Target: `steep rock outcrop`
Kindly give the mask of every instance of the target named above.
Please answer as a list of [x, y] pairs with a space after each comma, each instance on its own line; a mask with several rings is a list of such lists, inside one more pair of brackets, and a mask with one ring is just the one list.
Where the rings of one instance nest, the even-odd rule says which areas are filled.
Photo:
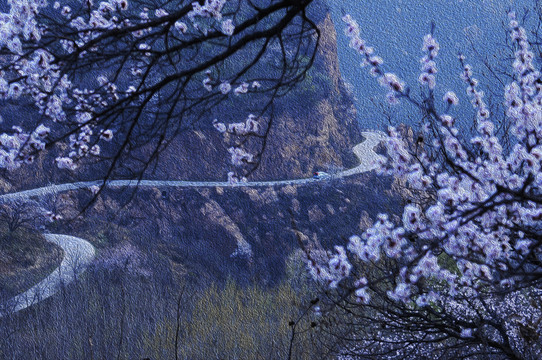
[[[313, 171], [334, 168], [345, 168], [355, 164], [356, 160], [351, 151], [352, 147], [362, 140], [356, 121], [356, 113], [352, 100], [341, 79], [337, 54], [336, 32], [328, 9], [321, 0], [317, 0], [311, 7], [309, 16], [317, 22], [321, 35], [315, 61], [305, 80], [286, 96], [276, 100], [276, 111], [260, 166], [252, 175], [253, 180], [310, 177]], [[234, 168], [229, 163], [229, 156], [227, 146], [222, 137], [210, 124], [217, 114], [210, 114], [207, 125], [197, 131], [188, 131], [179, 135], [162, 154], [159, 162], [151, 177], [160, 178], [202, 180], [225, 180], [227, 172]], [[243, 115], [236, 121], [242, 121], [249, 113]]]
[[[268, 152], [264, 155], [261, 167], [255, 175], [258, 178], [303, 177], [310, 176], [312, 171], [348, 167], [356, 163], [350, 149], [361, 140], [356, 120], [356, 111], [341, 78], [337, 54], [336, 31], [328, 11], [318, 23], [321, 35], [317, 57], [313, 68], [308, 75], [308, 80], [301, 84], [301, 88], [309, 88], [308, 92], [313, 95], [305, 97], [301, 91], [298, 99], [292, 99], [287, 111], [283, 112], [270, 133], [270, 137], [268, 141]], [[316, 94], [312, 93], [310, 87], [316, 77], [323, 77], [328, 86], [323, 86]]]

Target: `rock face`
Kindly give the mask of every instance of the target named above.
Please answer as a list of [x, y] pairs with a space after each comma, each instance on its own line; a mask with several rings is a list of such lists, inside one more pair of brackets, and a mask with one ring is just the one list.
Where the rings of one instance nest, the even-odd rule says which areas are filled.
[[[276, 111], [260, 166], [252, 175], [251, 180], [300, 178], [311, 176], [313, 171], [334, 168], [346, 168], [357, 163], [351, 151], [352, 147], [362, 140], [356, 121], [356, 112], [352, 100], [341, 79], [337, 54], [336, 32], [328, 8], [319, 0], [311, 5], [309, 16], [318, 24], [321, 35], [317, 55], [313, 66], [307, 74], [306, 79], [285, 97], [276, 100]], [[191, 131], [180, 134], [162, 154], [158, 165], [151, 176], [157, 178], [203, 180], [225, 180], [227, 172], [234, 168], [229, 163], [229, 155], [222, 137], [210, 124], [217, 114], [213, 114], [207, 119], [202, 119], [210, 125], [198, 131]], [[241, 122], [248, 114], [239, 114]]]
[[[164, 196], [162, 189], [140, 189], [132, 199], [127, 189], [107, 189], [87, 212], [84, 218], [55, 223], [54, 231], [75, 235], [87, 239], [100, 249], [106, 249], [127, 241], [139, 248], [149, 256], [154, 263], [168, 263], [164, 273], [175, 267], [179, 273], [170, 276], [190, 276], [196, 281], [222, 281], [231, 276], [242, 282], [253, 281], [262, 285], [277, 283], [285, 274], [285, 259], [301, 247], [296, 233], [303, 233], [303, 247], [318, 249], [332, 249], [334, 245], [343, 245], [351, 235], [356, 234], [370, 226], [379, 213], [398, 213], [400, 200], [396, 195], [382, 196], [390, 188], [392, 179], [369, 173], [350, 178], [346, 181], [317, 182], [302, 186], [294, 185], [257, 188], [230, 187], [197, 189], [191, 188], [169, 188]], [[63, 194], [62, 202], [79, 203], [72, 206], [78, 209], [86, 203], [91, 194], [78, 191]], [[70, 216], [69, 209], [65, 209], [60, 215]]]
[[[350, 149], [361, 140], [356, 120], [356, 111], [341, 78], [337, 54], [336, 31], [328, 11], [318, 23], [321, 34], [317, 57], [313, 68], [308, 75], [308, 80], [301, 84], [301, 88], [308, 87], [310, 93], [311, 81], [315, 83], [315, 77], [324, 77], [324, 86], [308, 100], [310, 104], [301, 104], [308, 99], [300, 93], [298, 99], [293, 99], [288, 111], [284, 112], [271, 131], [268, 146], [269, 151], [264, 157], [261, 167], [256, 175], [257, 178], [303, 177], [310, 176], [314, 170], [325, 170], [338, 167], [347, 167], [356, 164]], [[324, 10], [320, 8], [319, 15]]]

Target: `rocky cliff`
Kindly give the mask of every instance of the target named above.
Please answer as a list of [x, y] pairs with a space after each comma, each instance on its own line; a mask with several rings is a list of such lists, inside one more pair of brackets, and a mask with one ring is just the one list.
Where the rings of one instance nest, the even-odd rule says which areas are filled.
[[[341, 78], [337, 53], [336, 31], [328, 11], [323, 17], [322, 11], [327, 11], [323, 8], [313, 12], [322, 17], [318, 23], [321, 35], [317, 57], [313, 68], [301, 88], [309, 88], [316, 77], [324, 78], [327, 86], [322, 86], [314, 96], [313, 105], [309, 107], [303, 106], [304, 97], [303, 93], [299, 93], [298, 99], [291, 99], [289, 110], [284, 112], [271, 131], [268, 148], [268, 154], [264, 156], [261, 168], [256, 175], [258, 178], [303, 177], [310, 176], [313, 170], [327, 170], [331, 168], [346, 168], [357, 164], [351, 150], [353, 146], [362, 141], [356, 121], [356, 110]], [[313, 6], [319, 6], [318, 2]]]
[[[276, 100], [276, 111], [260, 166], [252, 175], [252, 180], [298, 178], [311, 176], [313, 171], [335, 168], [345, 168], [356, 164], [356, 160], [351, 151], [352, 147], [362, 140], [356, 121], [356, 111], [351, 98], [343, 83], [339, 69], [336, 32], [329, 10], [323, 1], [318, 0], [310, 7], [309, 16], [317, 23], [321, 34], [315, 62], [304, 81], [287, 96]], [[157, 178], [200, 180], [225, 180], [227, 172], [234, 168], [229, 163], [229, 155], [222, 136], [210, 126], [202, 126], [201, 129], [186, 132], [178, 136], [172, 144], [162, 154], [159, 162], [151, 176]], [[209, 124], [217, 114], [211, 114], [207, 120]], [[240, 122], [248, 114], [240, 114]]]
[[[189, 277], [197, 282], [218, 281], [233, 277], [243, 282], [256, 282], [262, 285], [275, 283], [285, 275], [286, 260], [301, 248], [295, 231], [303, 233], [303, 246], [313, 249], [332, 249], [334, 245], [344, 245], [351, 234], [358, 234], [373, 223], [378, 213], [397, 213], [400, 200], [396, 195], [385, 193], [391, 186], [391, 179], [368, 173], [343, 180], [311, 183], [303, 186], [295, 185], [255, 188], [239, 187], [227, 188], [139, 189], [133, 198], [127, 189], [106, 189], [84, 216], [70, 221], [62, 220], [53, 225], [51, 232], [75, 234], [89, 240], [100, 249], [114, 248], [128, 242], [140, 248], [158, 268], [170, 277]], [[59, 195], [59, 212], [67, 218], [77, 216], [73, 209], [81, 208], [92, 196], [89, 191], [76, 191]]]

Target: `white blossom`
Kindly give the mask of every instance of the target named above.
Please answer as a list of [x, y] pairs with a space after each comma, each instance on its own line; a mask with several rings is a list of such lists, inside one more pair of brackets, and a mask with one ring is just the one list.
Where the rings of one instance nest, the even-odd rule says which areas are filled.
[[228, 94], [231, 90], [231, 86], [229, 82], [223, 82], [219, 85], [219, 89], [222, 94]]
[[233, 35], [234, 31], [235, 31], [235, 27], [232, 20], [230, 19], [223, 21], [221, 25], [221, 30], [224, 34], [229, 36]]

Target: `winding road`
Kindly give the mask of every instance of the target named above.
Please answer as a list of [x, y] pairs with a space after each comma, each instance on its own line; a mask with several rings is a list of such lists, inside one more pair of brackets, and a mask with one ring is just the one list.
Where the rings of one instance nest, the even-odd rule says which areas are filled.
[[[46, 240], [54, 243], [64, 249], [64, 257], [59, 267], [39, 283], [28, 290], [12, 298], [5, 303], [0, 305], [0, 317], [17, 312], [33, 305], [53, 295], [80, 275], [93, 260], [95, 256], [95, 248], [86, 240], [68, 235], [52, 234], [44, 234]], [[141, 180], [110, 180], [105, 183], [105, 187], [111, 188], [130, 187], [261, 187], [305, 184], [320, 181], [326, 181], [330, 179], [324, 176], [323, 178], [307, 178], [290, 180], [246, 182], [236, 183], [213, 181], [209, 182], [195, 181]], [[373, 149], [386, 138], [382, 132], [366, 131], [361, 134], [366, 138], [363, 142], [353, 147], [354, 154], [358, 157], [360, 164], [354, 168], [339, 172], [330, 177], [334, 179], [346, 177], [376, 169], [379, 161], [386, 159], [381, 155], [377, 154]], [[7, 194], [0, 195], [0, 202], [6, 202], [18, 200], [27, 200], [33, 197], [39, 197], [71, 190], [86, 189], [96, 186], [104, 186], [103, 181], [88, 181], [82, 182], [49, 185], [44, 187]]]
[[59, 267], [55, 269], [52, 273], [30, 289], [12, 298], [0, 306], [0, 317], [12, 313], [22, 310], [50, 297], [56, 293], [64, 286], [75, 280], [80, 273], [91, 263], [95, 256], [95, 247], [87, 241], [83, 239], [67, 235], [53, 234], [44, 234], [45, 239], [61, 247], [64, 252], [64, 256]]

